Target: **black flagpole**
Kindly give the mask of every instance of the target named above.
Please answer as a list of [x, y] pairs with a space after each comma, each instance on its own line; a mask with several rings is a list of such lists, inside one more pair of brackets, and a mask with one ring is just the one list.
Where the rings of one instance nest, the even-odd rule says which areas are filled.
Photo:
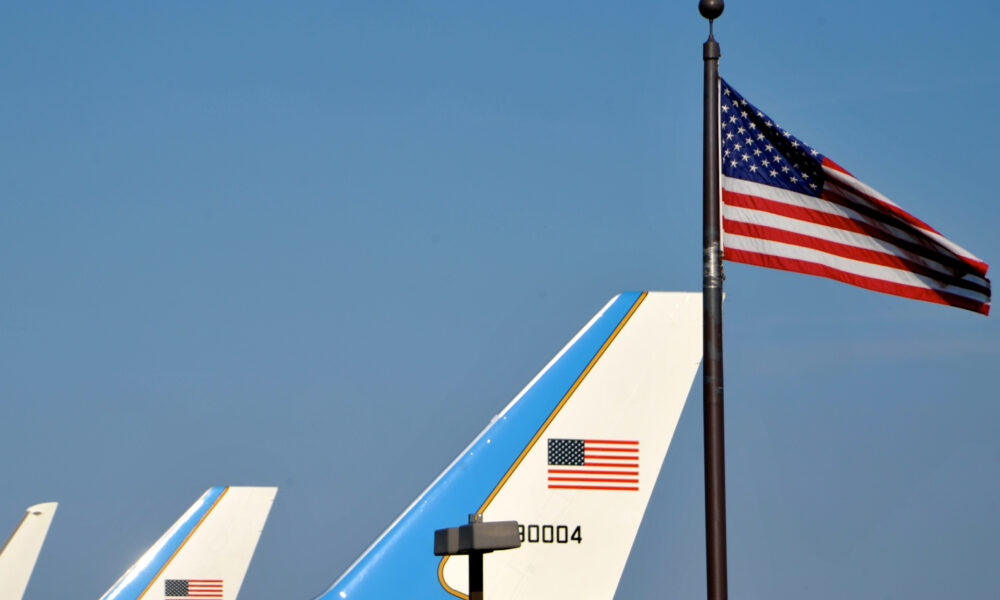
[[727, 584], [724, 441], [722, 315], [722, 285], [720, 213], [719, 116], [719, 84], [718, 67], [720, 48], [712, 33], [712, 22], [721, 15], [724, 9], [724, 0], [699, 0], [699, 12], [710, 22], [709, 39], [703, 44], [704, 74], [703, 239], [703, 352], [704, 357], [703, 380], [707, 581], [707, 600], [726, 600], [728, 596]]

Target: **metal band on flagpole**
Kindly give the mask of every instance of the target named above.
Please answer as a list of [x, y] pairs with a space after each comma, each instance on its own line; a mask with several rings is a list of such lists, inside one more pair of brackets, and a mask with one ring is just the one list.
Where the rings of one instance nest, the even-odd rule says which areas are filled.
[[727, 584], [724, 439], [722, 313], [722, 287], [723, 281], [721, 259], [719, 132], [719, 82], [718, 67], [720, 48], [713, 35], [712, 24], [724, 11], [724, 0], [699, 0], [699, 11], [710, 23], [709, 39], [703, 45], [704, 75], [703, 237], [703, 385], [707, 581], [707, 600], [726, 600], [728, 596]]

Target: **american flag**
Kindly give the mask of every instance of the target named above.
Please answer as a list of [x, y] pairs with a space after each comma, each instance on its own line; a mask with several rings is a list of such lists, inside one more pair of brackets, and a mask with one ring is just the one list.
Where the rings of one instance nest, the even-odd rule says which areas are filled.
[[576, 439], [561, 439], [549, 438], [548, 443], [548, 489], [612, 490], [637, 491], [639, 482], [639, 441]]
[[223, 581], [219, 579], [205, 580], [207, 579], [191, 579], [187, 580], [171, 579], [165, 580], [165, 597], [172, 599], [179, 599], [183, 598], [194, 599], [219, 599], [223, 598]]
[[721, 80], [720, 131], [722, 146], [723, 256], [727, 260], [826, 277], [879, 292], [948, 305], [989, 314], [991, 285], [986, 276], [988, 265], [923, 223], [779, 126], [726, 83]]

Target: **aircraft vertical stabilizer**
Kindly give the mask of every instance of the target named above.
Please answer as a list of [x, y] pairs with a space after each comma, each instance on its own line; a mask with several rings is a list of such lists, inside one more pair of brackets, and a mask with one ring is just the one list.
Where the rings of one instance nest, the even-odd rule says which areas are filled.
[[26, 588], [55, 513], [58, 503], [50, 502], [30, 507], [10, 537], [0, 549], [0, 600], [20, 600]]
[[197, 598], [204, 600], [232, 600], [236, 599], [277, 491], [276, 487], [213, 487], [204, 493], [194, 505], [102, 596], [101, 600], [184, 600]]
[[487, 596], [509, 600], [549, 600], [555, 598], [611, 599], [616, 588], [701, 359], [701, 295], [696, 293], [632, 292], [613, 298], [320, 598], [324, 600], [380, 600], [402, 596], [410, 600], [451, 600], [466, 597], [468, 586], [466, 557], [437, 557], [432, 554], [434, 530], [463, 524], [469, 513], [482, 513], [485, 521], [517, 520], [521, 525], [522, 547], [486, 555], [484, 576]]

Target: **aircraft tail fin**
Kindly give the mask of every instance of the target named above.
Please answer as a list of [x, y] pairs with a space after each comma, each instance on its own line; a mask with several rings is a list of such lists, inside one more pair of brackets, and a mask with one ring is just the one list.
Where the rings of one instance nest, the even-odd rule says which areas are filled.
[[521, 527], [522, 547], [487, 555], [483, 569], [488, 596], [516, 600], [539, 600], [555, 598], [612, 599], [701, 359], [701, 294], [694, 293], [635, 292], [622, 294], [611, 300], [320, 598], [324, 600], [379, 600], [396, 596], [401, 589], [410, 600], [450, 600], [468, 597], [467, 562], [464, 556], [436, 557], [432, 554], [434, 530], [464, 524], [469, 513], [482, 513], [485, 521], [517, 520]]
[[0, 600], [20, 600], [26, 588], [58, 505], [55, 501], [29, 507], [21, 521], [8, 539], [0, 549]]
[[100, 600], [151, 600], [155, 598], [174, 600], [197, 598], [205, 600], [235, 600], [239, 591], [277, 491], [275, 487], [220, 487], [209, 488], [167, 532], [135, 562]]

